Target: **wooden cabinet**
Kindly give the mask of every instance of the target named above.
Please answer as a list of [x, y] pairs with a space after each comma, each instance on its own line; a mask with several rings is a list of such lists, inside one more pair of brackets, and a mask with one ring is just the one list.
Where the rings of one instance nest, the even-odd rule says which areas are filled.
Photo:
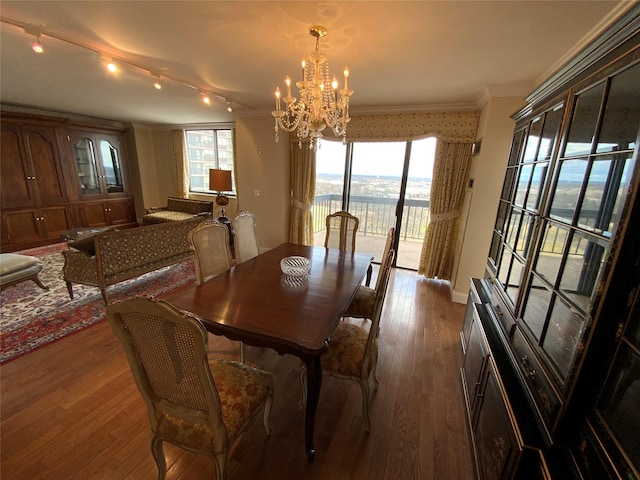
[[20, 115], [12, 116], [2, 116], [2, 136], [0, 166], [1, 170], [1, 187], [2, 251], [6, 252], [24, 249], [59, 241], [61, 232], [74, 228], [115, 225], [126, 227], [137, 225], [133, 199], [128, 190], [126, 164], [126, 153], [122, 133], [90, 128], [70, 128], [68, 124], [58, 119], [35, 118]]
[[[468, 306], [461, 334], [464, 356], [463, 384], [479, 478], [509, 478], [533, 458], [529, 452], [536, 452], [542, 460], [532, 470], [546, 469], [553, 479], [640, 478], [640, 444], [638, 440], [640, 388], [640, 323], [637, 297], [640, 290], [640, 72], [640, 4], [636, 4], [604, 35], [579, 55], [580, 60], [531, 94], [529, 105], [513, 115], [516, 125], [500, 198], [484, 278], [472, 284], [470, 302], [481, 302], [478, 306]], [[483, 410], [491, 405], [486, 422], [482, 422]], [[497, 442], [507, 448], [496, 452]]]
[[521, 399], [517, 392], [510, 393], [514, 386], [514, 376], [509, 371], [509, 364], [506, 357], [500, 355], [499, 341], [485, 326], [490, 320], [489, 313], [484, 304], [475, 302], [487, 299], [483, 293], [478, 294], [478, 279], [473, 279], [463, 327], [462, 341], [467, 343], [463, 353], [463, 365], [461, 369], [462, 384], [473, 453], [475, 461], [477, 478], [488, 480], [511, 479], [549, 479], [548, 470], [540, 453], [541, 437], [529, 429], [521, 429], [521, 425], [531, 421], [531, 418], [522, 418], [528, 414], [518, 410], [517, 404]]
[[135, 221], [135, 211], [132, 199], [122, 199], [118, 200], [110, 200], [94, 202], [84, 202], [79, 205], [83, 225], [90, 227], [110, 226], [125, 225]]
[[63, 174], [61, 157], [55, 129], [47, 126], [22, 125], [18, 123], [7, 122], [3, 120], [2, 125], [1, 167], [2, 181], [1, 195], [3, 208], [21, 207], [36, 207], [46, 205], [61, 205], [67, 202], [67, 190]]

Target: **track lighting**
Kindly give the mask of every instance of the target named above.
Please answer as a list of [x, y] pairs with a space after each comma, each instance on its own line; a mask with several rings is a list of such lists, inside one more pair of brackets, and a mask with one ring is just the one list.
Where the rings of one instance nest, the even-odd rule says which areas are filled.
[[[211, 105], [213, 100], [226, 103], [226, 111], [233, 112], [232, 102], [226, 98], [210, 90], [207, 92], [194, 83], [170, 75], [161, 74], [159, 70], [153, 69], [130, 60], [123, 56], [117, 53], [116, 62], [110, 54], [103, 53], [98, 49], [91, 45], [73, 40], [68, 39], [52, 31], [42, 29], [38, 27], [17, 22], [4, 18], [0, 18], [0, 23], [12, 25], [23, 30], [26, 35], [32, 36], [36, 39], [31, 45], [32, 50], [39, 54], [44, 52], [44, 47], [42, 43], [42, 36], [50, 37], [59, 42], [64, 42], [75, 47], [82, 48], [100, 56], [100, 58], [107, 70], [114, 75], [118, 73], [122, 67], [126, 70], [130, 67], [139, 72], [148, 73], [153, 79], [153, 87], [158, 90], [163, 90], [163, 83], [167, 81], [184, 86], [188, 87], [199, 92], [203, 103], [207, 105]], [[240, 104], [236, 104], [242, 107], [246, 107], [246, 105]]]
[[36, 38], [36, 41], [32, 44], [32, 48], [34, 52], [39, 53], [43, 53], [44, 51], [44, 49], [40, 39], [40, 38], [39, 34]]
[[118, 71], [116, 64], [114, 63], [112, 58], [102, 55], [101, 54], [101, 58], [105, 63], [106, 68], [109, 72], [114, 73]]
[[44, 52], [44, 48], [42, 44], [41, 39], [42, 32], [38, 29], [33, 27], [26, 26], [22, 28], [26, 34], [33, 35], [37, 38], [34, 43], [32, 43], [31, 47], [33, 51], [40, 54]]

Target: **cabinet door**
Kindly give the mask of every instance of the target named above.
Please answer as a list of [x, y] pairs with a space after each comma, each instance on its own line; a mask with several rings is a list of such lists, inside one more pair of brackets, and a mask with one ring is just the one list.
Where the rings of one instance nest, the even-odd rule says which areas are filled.
[[51, 239], [59, 237], [62, 232], [72, 228], [72, 222], [68, 211], [66, 207], [53, 207], [49, 208], [45, 208], [40, 210], [42, 236], [45, 238]]
[[68, 131], [68, 137], [71, 154], [74, 161], [75, 169], [80, 196], [84, 199], [97, 198], [101, 198], [102, 194], [98, 165], [96, 155], [95, 140], [93, 134], [89, 132], [75, 131]]
[[123, 165], [122, 152], [120, 139], [117, 135], [97, 134], [97, 142], [101, 164], [104, 186], [106, 193], [109, 197], [122, 196], [126, 190], [124, 181], [125, 177], [123, 170]]
[[3, 227], [9, 244], [14, 244], [40, 241], [42, 231], [42, 227], [39, 212], [34, 209], [27, 209], [18, 211], [8, 211], [3, 214]]
[[482, 305], [471, 303], [469, 309], [471, 315], [469, 319], [468, 336], [466, 352], [463, 362], [462, 373], [463, 390], [465, 397], [468, 419], [472, 428], [476, 420], [478, 403], [481, 392], [483, 372], [486, 367], [489, 355], [487, 347], [482, 333], [478, 310], [484, 308]]
[[106, 213], [106, 217], [109, 225], [119, 225], [135, 222], [135, 217], [133, 201], [130, 199], [124, 199], [122, 200], [112, 200], [104, 202], [104, 206]]
[[36, 185], [39, 205], [59, 205], [67, 202], [66, 189], [55, 129], [51, 127], [24, 125], [23, 130], [26, 151], [31, 164], [33, 177]]
[[107, 214], [103, 202], [94, 202], [88, 203], [88, 202], [80, 205], [82, 224], [85, 227], [99, 227], [108, 225]]
[[496, 368], [494, 362], [489, 359], [485, 373], [485, 377], [479, 397], [478, 416], [474, 432], [474, 436], [479, 475], [481, 479], [492, 480], [513, 478], [522, 452], [522, 446], [517, 433], [499, 377], [496, 373]]
[[36, 190], [31, 167], [25, 149], [20, 124], [4, 123], [2, 125], [0, 173], [2, 179], [1, 186], [1, 198], [3, 208], [36, 206]]

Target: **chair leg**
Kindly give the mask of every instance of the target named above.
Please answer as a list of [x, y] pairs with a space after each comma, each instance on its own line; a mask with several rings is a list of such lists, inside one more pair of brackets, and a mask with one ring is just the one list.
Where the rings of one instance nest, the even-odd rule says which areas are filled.
[[221, 480], [226, 480], [226, 474], [227, 474], [226, 470], [228, 455], [228, 450], [225, 449], [223, 452], [217, 453], [212, 456], [215, 465], [216, 473], [216, 479]]
[[369, 414], [369, 389], [367, 380], [358, 380], [362, 391], [362, 401], [363, 415], [365, 426], [365, 432], [369, 433], [371, 428], [371, 424]]
[[159, 437], [154, 436], [151, 445], [152, 453], [158, 469], [158, 480], [165, 480], [166, 476], [166, 461], [164, 456], [163, 447], [163, 442]]
[[377, 378], [376, 371], [377, 361], [373, 364], [372, 369], [372, 376], [374, 384], [374, 390], [377, 390], [379, 385], [379, 381]]
[[239, 342], [240, 353], [241, 363], [245, 364], [245, 347], [243, 342]]
[[299, 377], [301, 385], [301, 398], [299, 403], [299, 407], [301, 410], [305, 407], [307, 394], [306, 387], [307, 383], [306, 376], [306, 366], [302, 362], [299, 371]]
[[366, 286], [370, 286], [370, 284], [372, 276], [372, 266], [370, 263], [366, 274], [366, 279], [365, 284]]
[[70, 299], [74, 299], [73, 291], [73, 287], [71, 282], [67, 281], [66, 280], [66, 285], [69, 295]]
[[264, 424], [267, 436], [271, 434], [272, 425], [270, 420], [270, 416], [273, 398], [273, 394], [270, 394], [267, 398], [265, 402], [264, 411]]
[[44, 285], [40, 279], [36, 276], [35, 277], [31, 279], [42, 289], [45, 290], [49, 290], [49, 287]]

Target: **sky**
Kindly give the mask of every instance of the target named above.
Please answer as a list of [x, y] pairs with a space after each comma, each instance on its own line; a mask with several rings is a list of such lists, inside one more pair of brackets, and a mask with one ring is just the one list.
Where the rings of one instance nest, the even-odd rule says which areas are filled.
[[[354, 148], [354, 157], [353, 175], [390, 176], [400, 177], [402, 173], [406, 146], [406, 142], [376, 142], [374, 143], [355, 143]], [[411, 158], [409, 172], [409, 178], [431, 178], [433, 169], [433, 160], [435, 152], [435, 137], [412, 142]], [[317, 174], [343, 174], [346, 146], [340, 142], [330, 141], [321, 141], [321, 145], [317, 152]]]

